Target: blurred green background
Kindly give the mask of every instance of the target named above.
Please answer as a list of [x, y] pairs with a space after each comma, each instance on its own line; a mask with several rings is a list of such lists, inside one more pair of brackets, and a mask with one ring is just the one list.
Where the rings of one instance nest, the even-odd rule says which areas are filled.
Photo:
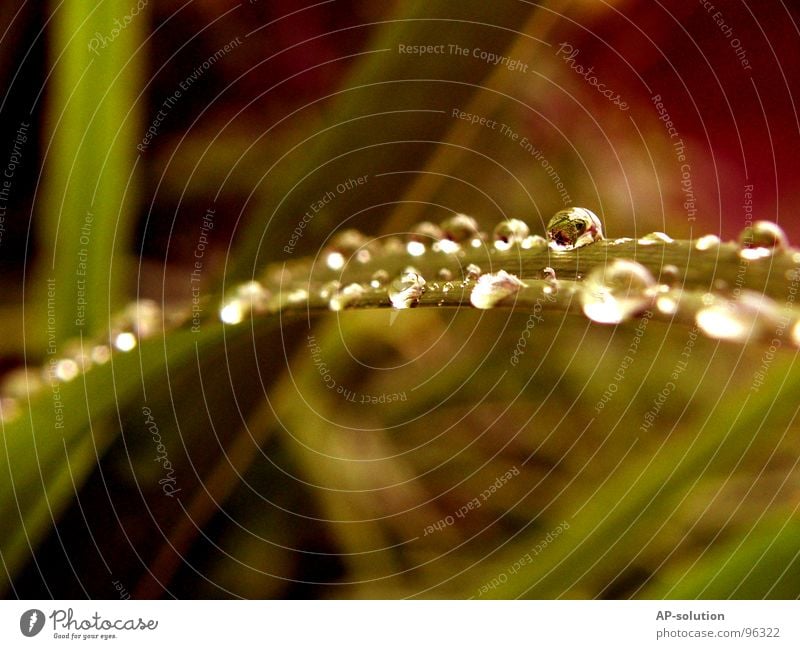
[[[439, 221], [455, 212], [471, 213], [488, 232], [501, 218], [522, 218], [539, 234], [552, 213], [571, 204], [597, 211], [612, 238], [663, 230], [678, 239], [712, 232], [733, 239], [752, 215], [779, 222], [795, 240], [800, 236], [796, 96], [800, 53], [795, 8], [730, 3], [718, 17], [697, 3], [622, 1], [310, 3], [144, 0], [57, 3], [4, 3], [0, 9], [0, 78], [3, 82], [0, 208], [2, 427], [0, 454], [0, 590], [7, 597], [117, 597], [392, 598], [407, 597], [794, 598], [800, 595], [797, 371], [794, 351], [779, 350], [758, 390], [753, 387], [765, 350], [697, 338], [693, 330], [652, 321], [605, 328], [573, 316], [549, 315], [532, 326], [527, 313], [443, 309], [358, 311], [307, 317], [265, 317], [232, 329], [207, 321], [197, 330], [166, 331], [160, 311], [135, 349], [81, 374], [51, 363], [114, 339], [126, 305], [153, 300], [168, 320], [200, 295], [212, 312], [221, 291], [260, 274], [268, 264], [318, 255], [334, 233], [353, 226], [371, 237], [403, 235], [419, 220]], [[519, 365], [508, 362], [526, 326], [532, 332]], [[313, 213], [303, 234], [289, 245], [300, 219]], [[600, 84], [626, 103], [623, 109], [600, 92]], [[336, 186], [365, 176], [365, 182], [340, 191]]]

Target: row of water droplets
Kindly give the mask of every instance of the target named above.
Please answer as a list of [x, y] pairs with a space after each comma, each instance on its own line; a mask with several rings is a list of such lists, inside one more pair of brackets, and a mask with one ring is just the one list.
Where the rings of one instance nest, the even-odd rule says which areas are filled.
[[[477, 308], [489, 310], [527, 286], [523, 280], [504, 270], [484, 273], [474, 262], [461, 267], [461, 279], [454, 279], [451, 256], [465, 257], [469, 251], [507, 252], [513, 250], [566, 252], [604, 240], [602, 223], [589, 209], [575, 207], [559, 211], [549, 220], [544, 237], [531, 234], [529, 226], [518, 218], [501, 221], [490, 236], [482, 232], [474, 218], [459, 213], [438, 225], [426, 221], [412, 228], [405, 240], [395, 237], [372, 241], [354, 229], [338, 233], [322, 253], [322, 262], [328, 272], [344, 271], [350, 264], [365, 265], [374, 260], [397, 256], [423, 257], [440, 254], [447, 258], [433, 277], [425, 278], [421, 272], [409, 264], [394, 278], [384, 269], [375, 270], [368, 283], [310, 282], [307, 264], [270, 266], [261, 280], [243, 282], [227, 293], [217, 313], [221, 323], [236, 325], [253, 315], [275, 313], [288, 306], [323, 304], [335, 312], [357, 304], [366, 294], [381, 295], [395, 310], [415, 307], [428, 288], [443, 294], [459, 288], [470, 290], [470, 303]], [[779, 306], [767, 296], [743, 290], [736, 301], [710, 293], [690, 299], [668, 283], [680, 280], [678, 268], [664, 266], [659, 283], [648, 269], [633, 260], [617, 259], [593, 269], [580, 284], [579, 296], [584, 314], [597, 323], [617, 324], [653, 307], [666, 315], [688, 310], [694, 312], [697, 325], [713, 338], [743, 341], [765, 328], [774, 327], [790, 336], [793, 344], [800, 345], [800, 324], [793, 322], [787, 327]], [[21, 368], [8, 373], [0, 386], [0, 414], [5, 420], [18, 414], [21, 400], [51, 384], [70, 382], [92, 367], [107, 363], [115, 352], [132, 352], [142, 340], [187, 324], [192, 313], [186, 308], [164, 310], [153, 300], [140, 300], [129, 305], [112, 321], [108, 340], [103, 342], [73, 341], [66, 344], [62, 356], [52, 360], [40, 372]], [[788, 238], [774, 222], [758, 221], [742, 233], [738, 253], [743, 260], [756, 261], [789, 250]], [[556, 293], [560, 284], [552, 267], [542, 268], [543, 293]], [[639, 245], [670, 245], [674, 241], [665, 233], [655, 232], [636, 240]], [[716, 235], [706, 235], [692, 243], [697, 250], [708, 251], [722, 244]], [[611, 245], [634, 241], [624, 238], [607, 242]], [[800, 263], [800, 253], [794, 252], [793, 262]]]

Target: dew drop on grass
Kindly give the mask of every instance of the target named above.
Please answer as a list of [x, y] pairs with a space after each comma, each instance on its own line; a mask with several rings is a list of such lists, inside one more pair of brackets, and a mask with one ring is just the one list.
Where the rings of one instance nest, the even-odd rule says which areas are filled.
[[474, 281], [479, 278], [481, 274], [481, 270], [479, 266], [473, 263], [471, 263], [466, 267], [465, 272], [465, 279]]
[[547, 241], [545, 238], [538, 235], [531, 235], [524, 238], [520, 244], [520, 247], [526, 250], [541, 251], [546, 250], [548, 246]]
[[757, 221], [743, 230], [739, 240], [741, 257], [748, 260], [753, 260], [770, 256], [775, 252], [787, 248], [789, 244], [788, 237], [780, 226], [770, 221]]
[[695, 241], [695, 249], [702, 251], [705, 251], [717, 247], [721, 244], [721, 240], [717, 235], [711, 234], [706, 235], [702, 236]]
[[387, 283], [389, 279], [389, 275], [387, 271], [382, 269], [378, 269], [372, 276], [370, 282], [370, 286], [375, 289], [378, 289], [382, 287]]
[[343, 288], [332, 296], [329, 301], [329, 309], [335, 311], [340, 311], [356, 303], [363, 295], [365, 291], [364, 287], [357, 283], [351, 283]]
[[123, 332], [116, 335], [113, 341], [114, 347], [120, 351], [125, 352], [132, 351], [137, 345], [137, 340], [135, 335], [130, 332]]
[[342, 231], [333, 236], [323, 255], [328, 268], [332, 270], [339, 270], [344, 267], [348, 260], [367, 243], [366, 237], [358, 231], [351, 228]]
[[695, 318], [697, 324], [704, 333], [712, 338], [743, 343], [752, 337], [757, 338], [769, 329], [776, 327], [779, 320], [779, 308], [771, 298], [753, 291], [746, 290], [741, 292], [739, 298], [735, 300], [716, 298], [709, 300], [709, 304], [698, 311]]
[[421, 296], [425, 289], [426, 282], [422, 276], [415, 272], [408, 272], [393, 281], [389, 289], [389, 298], [394, 308], [399, 309], [406, 309], [417, 305]]
[[508, 250], [516, 245], [521, 245], [524, 240], [530, 235], [530, 229], [526, 223], [518, 219], [509, 219], [498, 223], [493, 232], [494, 241], [494, 245], [497, 250], [503, 251]]
[[440, 251], [447, 253], [454, 253], [461, 249], [461, 245], [476, 239], [480, 239], [479, 227], [474, 218], [464, 214], [457, 214], [441, 222], [442, 237], [436, 245]]
[[552, 217], [547, 226], [547, 236], [550, 248], [557, 251], [567, 251], [591, 244], [604, 238], [602, 224], [599, 218], [587, 208], [573, 207], [559, 211]]
[[413, 256], [420, 256], [424, 254], [429, 246], [431, 246], [444, 236], [440, 227], [430, 222], [424, 221], [413, 227], [409, 233], [406, 245], [406, 251]]
[[674, 240], [665, 233], [663, 232], [658, 231], [647, 234], [638, 240], [638, 245], [645, 245], [666, 244], [673, 243]]
[[23, 368], [19, 368], [11, 371], [3, 378], [0, 392], [5, 397], [13, 399], [23, 399], [37, 392], [43, 387], [44, 383], [42, 379], [31, 371], [27, 371]]
[[331, 298], [340, 287], [341, 283], [335, 279], [331, 281], [327, 282], [321, 286], [319, 294], [323, 300], [327, 300]]
[[475, 308], [482, 309], [490, 309], [494, 307], [501, 301], [515, 294], [522, 288], [526, 286], [519, 278], [502, 270], [496, 273], [487, 273], [479, 277], [470, 295], [470, 301]]
[[652, 302], [657, 285], [655, 280], [645, 267], [634, 261], [618, 259], [605, 266], [600, 266], [591, 271], [586, 278], [580, 294], [583, 310], [586, 316], [595, 322], [607, 324], [617, 324], [647, 309]]

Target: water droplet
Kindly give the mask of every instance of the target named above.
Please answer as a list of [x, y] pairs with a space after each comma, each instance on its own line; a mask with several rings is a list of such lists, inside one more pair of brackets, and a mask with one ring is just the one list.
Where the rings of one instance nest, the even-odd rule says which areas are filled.
[[427, 247], [440, 240], [443, 236], [441, 228], [433, 223], [425, 221], [418, 224], [412, 228], [409, 234], [406, 249], [409, 254], [413, 256], [422, 256], [426, 251]]
[[80, 369], [77, 362], [72, 359], [61, 359], [54, 364], [53, 371], [55, 377], [64, 382], [71, 381], [79, 375]]
[[447, 282], [443, 285], [442, 290], [445, 294], [446, 293], [453, 289], [455, 285], [451, 282]]
[[446, 253], [453, 253], [459, 251], [462, 244], [480, 237], [478, 225], [474, 218], [463, 214], [457, 214], [442, 222], [441, 226], [442, 234], [442, 239], [435, 245], [436, 249]]
[[288, 303], [293, 304], [299, 304], [303, 303], [307, 301], [309, 297], [308, 291], [304, 288], [296, 288], [290, 291], [289, 291], [286, 297]]
[[479, 266], [473, 263], [471, 263], [466, 267], [465, 272], [465, 279], [474, 281], [479, 278], [481, 274], [481, 270]]
[[119, 350], [125, 352], [131, 351], [137, 346], [137, 340], [135, 335], [130, 332], [121, 332], [114, 339], [114, 346]]
[[11, 371], [3, 378], [0, 392], [5, 397], [16, 399], [24, 399], [30, 394], [38, 392], [43, 386], [43, 382], [41, 378], [32, 372], [29, 372], [23, 367]]
[[530, 235], [530, 229], [526, 223], [518, 219], [510, 219], [502, 221], [495, 227], [493, 235], [495, 248], [501, 251], [506, 251], [515, 245], [519, 245]]
[[616, 324], [647, 309], [652, 302], [657, 284], [649, 271], [639, 263], [627, 260], [618, 259], [605, 266], [597, 267], [588, 274], [580, 295], [584, 313], [593, 321], [606, 324]]
[[578, 207], [574, 207], [559, 211], [552, 217], [547, 226], [547, 236], [551, 250], [565, 251], [591, 244], [604, 238], [601, 220], [594, 213], [587, 209]]
[[331, 298], [340, 287], [341, 283], [335, 279], [331, 281], [327, 282], [321, 286], [319, 295], [323, 300], [327, 300]]
[[775, 302], [765, 295], [750, 291], [744, 290], [736, 301], [716, 298], [708, 305], [697, 313], [695, 318], [698, 326], [710, 337], [727, 341], [745, 342], [751, 337], [757, 338], [770, 327], [775, 327], [778, 320], [779, 311]]
[[425, 281], [423, 277], [417, 273], [414, 272], [405, 273], [399, 278], [393, 281], [389, 290], [389, 298], [394, 308], [399, 309], [409, 308], [417, 305], [421, 296], [425, 289]]
[[538, 235], [531, 235], [524, 238], [520, 245], [522, 249], [538, 251], [547, 249], [548, 245], [545, 238]]
[[673, 282], [677, 281], [680, 277], [680, 271], [678, 267], [672, 264], [668, 264], [663, 266], [661, 270], [661, 276], [660, 276], [663, 281]]
[[152, 300], [142, 299], [128, 304], [121, 313], [114, 317], [111, 329], [112, 336], [124, 332], [130, 332], [139, 338], [148, 338], [161, 329], [162, 325], [162, 313], [158, 304]]
[[332, 270], [340, 270], [352, 256], [366, 244], [367, 240], [365, 236], [355, 229], [350, 228], [342, 231], [334, 235], [331, 240], [329, 245], [324, 254], [326, 265]]
[[515, 294], [522, 288], [526, 286], [519, 278], [502, 270], [494, 274], [487, 273], [479, 277], [470, 295], [470, 301], [475, 308], [482, 309], [489, 309], [494, 307], [501, 301]]
[[444, 281], [448, 281], [452, 279], [453, 275], [451, 271], [447, 268], [444, 267], [439, 270], [437, 274], [438, 278]]
[[109, 346], [105, 345], [97, 345], [92, 348], [91, 353], [91, 358], [94, 363], [99, 364], [104, 364], [110, 360], [111, 356], [111, 350]]
[[663, 232], [657, 231], [648, 234], [638, 240], [638, 245], [645, 245], [666, 244], [673, 243], [674, 240], [665, 233]]
[[387, 283], [389, 279], [389, 275], [387, 271], [382, 269], [378, 269], [371, 277], [370, 286], [375, 289], [379, 289]]
[[12, 398], [2, 397], [0, 400], [0, 420], [7, 422], [17, 418], [22, 413], [17, 400]]
[[224, 302], [220, 310], [220, 319], [227, 324], [237, 324], [243, 321], [251, 312], [264, 313], [268, 311], [271, 294], [269, 290], [263, 287], [260, 282], [252, 280], [236, 286], [232, 292], [232, 296]]
[[364, 287], [357, 283], [350, 283], [330, 298], [329, 304], [329, 308], [334, 311], [340, 311], [358, 302], [365, 291]]
[[708, 250], [712, 248], [717, 247], [721, 244], [721, 240], [717, 235], [711, 234], [706, 235], [702, 236], [696, 240], [695, 245], [695, 249], [702, 251]]
[[399, 238], [392, 236], [393, 237], [388, 237], [382, 240], [382, 249], [384, 255], [399, 255], [406, 252], [405, 246]]
[[330, 270], [339, 270], [343, 268], [345, 264], [345, 258], [343, 254], [337, 251], [329, 252], [326, 258], [326, 264]]
[[751, 226], [744, 229], [739, 240], [741, 257], [748, 260], [753, 260], [769, 256], [776, 251], [784, 249], [789, 246], [788, 238], [782, 228], [773, 222], [765, 221], [756, 221]]
[[676, 313], [678, 308], [678, 303], [674, 297], [670, 295], [662, 295], [657, 298], [656, 303], [658, 310], [665, 314], [670, 315]]

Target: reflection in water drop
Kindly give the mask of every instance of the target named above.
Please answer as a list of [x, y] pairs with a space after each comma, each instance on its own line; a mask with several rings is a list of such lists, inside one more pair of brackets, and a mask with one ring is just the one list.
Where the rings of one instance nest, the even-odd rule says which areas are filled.
[[578, 207], [573, 207], [559, 211], [552, 217], [547, 226], [547, 236], [551, 250], [567, 251], [593, 243], [604, 238], [602, 224], [600, 220], [594, 213], [587, 209]]
[[490, 309], [494, 307], [501, 301], [515, 294], [526, 285], [514, 275], [507, 273], [504, 269], [494, 274], [487, 273], [479, 277], [470, 295], [470, 301], [474, 307], [481, 309]]
[[515, 245], [519, 245], [530, 235], [530, 229], [526, 223], [518, 219], [508, 219], [499, 223], [495, 228], [493, 234], [495, 248], [502, 251], [508, 250]]
[[752, 260], [767, 257], [775, 252], [787, 248], [789, 244], [788, 238], [782, 228], [773, 222], [765, 221], [756, 221], [751, 226], [744, 229], [740, 236], [740, 256], [745, 259]]
[[647, 309], [652, 302], [657, 285], [649, 271], [637, 262], [618, 259], [603, 267], [597, 267], [588, 274], [580, 295], [584, 314], [595, 322], [607, 324], [617, 324]]
[[394, 308], [399, 309], [406, 309], [417, 305], [421, 296], [425, 289], [425, 281], [423, 277], [417, 273], [414, 272], [405, 273], [399, 278], [393, 281], [389, 290], [389, 298]]

